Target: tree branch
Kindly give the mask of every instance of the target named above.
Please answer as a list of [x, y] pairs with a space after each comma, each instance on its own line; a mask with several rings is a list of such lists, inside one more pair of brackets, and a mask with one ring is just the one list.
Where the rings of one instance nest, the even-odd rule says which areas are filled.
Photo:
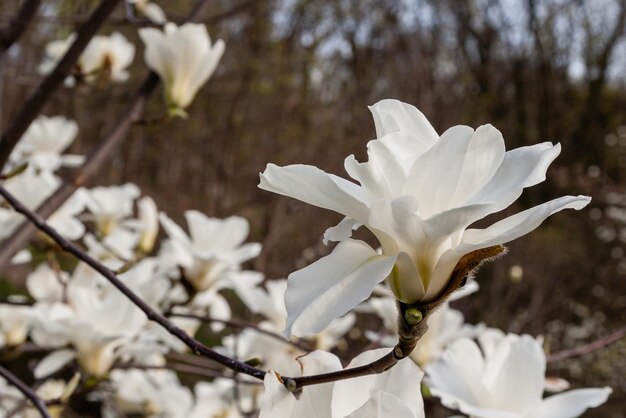
[[552, 362], [559, 361], [588, 354], [594, 351], [598, 350], [618, 341], [626, 336], [626, 326], [623, 326], [606, 336], [587, 344], [558, 352], [550, 355], [546, 358], [548, 362]]
[[5, 379], [12, 385], [18, 389], [21, 393], [33, 403], [34, 407], [38, 410], [42, 417], [47, 418], [51, 418], [48, 412], [44, 401], [28, 386], [16, 376], [2, 366], [0, 364], [0, 375]]
[[5, 165], [14, 147], [56, 89], [60, 86], [77, 60], [92, 38], [121, 0], [103, 0], [81, 27], [76, 32], [76, 39], [51, 73], [43, 79], [35, 91], [24, 104], [13, 122], [3, 134], [0, 140], [0, 168]]

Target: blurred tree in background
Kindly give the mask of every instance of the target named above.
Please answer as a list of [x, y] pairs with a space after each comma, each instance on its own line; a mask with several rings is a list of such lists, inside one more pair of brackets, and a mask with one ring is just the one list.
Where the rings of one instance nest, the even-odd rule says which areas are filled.
[[[257, 189], [258, 175], [268, 162], [313, 164], [329, 172], [342, 173], [343, 156], [353, 153], [362, 161], [366, 142], [376, 135], [366, 106], [384, 98], [397, 98], [419, 107], [440, 133], [459, 122], [475, 127], [489, 122], [503, 132], [508, 149], [547, 141], [562, 142], [562, 154], [549, 171], [547, 185], [528, 192], [518, 201], [525, 208], [566, 193], [589, 194], [595, 199], [585, 214], [564, 213], [546, 222], [545, 226], [512, 244], [505, 260], [481, 271], [479, 282], [484, 290], [460, 303], [470, 322], [483, 322], [519, 333], [544, 334], [550, 350], [556, 351], [592, 341], [625, 324], [626, 297], [626, 13], [626, 0], [237, 0], [215, 0], [206, 19], [212, 37], [226, 40], [226, 53], [212, 80], [189, 109], [190, 119], [164, 122], [157, 103], [148, 109], [146, 122], [137, 126], [90, 185], [135, 182], [145, 193], [154, 197], [160, 209], [180, 219], [185, 209], [198, 209], [212, 216], [244, 215], [252, 222], [252, 240], [263, 242], [263, 253], [252, 266], [272, 278], [282, 277], [329, 252], [320, 240], [324, 230], [339, 220], [335, 214], [321, 215], [316, 208]], [[20, 43], [1, 64], [1, 126], [6, 126], [39, 79], [37, 70], [46, 42], [67, 36], [85, 17], [95, 1], [48, 0]], [[43, 113], [63, 114], [81, 125], [75, 151], [89, 150], [133, 92], [125, 83], [102, 89], [60, 89]], [[622, 407], [626, 401], [626, 341], [622, 340], [600, 352], [548, 365], [575, 383], [585, 377], [585, 385], [611, 385], [615, 392], [607, 404], [587, 416], [625, 417]], [[120, 9], [103, 32], [121, 31], [134, 42], [137, 34]], [[0, 16], [2, 26], [14, 15], [18, 0], [3, 0]], [[183, 14], [192, 1], [161, 1], [165, 9]], [[146, 75], [139, 53], [130, 79], [136, 83]]]

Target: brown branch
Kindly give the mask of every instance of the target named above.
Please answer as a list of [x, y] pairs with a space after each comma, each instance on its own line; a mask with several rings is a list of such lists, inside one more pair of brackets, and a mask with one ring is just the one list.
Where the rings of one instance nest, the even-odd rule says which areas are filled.
[[16, 376], [6, 369], [0, 365], [0, 375], [5, 379], [12, 385], [18, 389], [21, 393], [33, 403], [34, 407], [38, 410], [42, 417], [47, 418], [51, 418], [48, 412], [44, 401], [28, 386]]
[[0, 142], [0, 168], [5, 165], [14, 147], [56, 89], [60, 86], [92, 38], [121, 0], [103, 0], [86, 22], [77, 29], [75, 40], [51, 73], [43, 79], [37, 88], [24, 104], [12, 123], [2, 135]]
[[18, 41], [27, 28], [29, 24], [37, 12], [41, 3], [41, 0], [25, 0], [22, 4], [15, 17], [8, 26], [8, 27], [0, 32], [0, 58], [14, 43]]
[[550, 355], [546, 358], [548, 362], [554, 362], [563, 360], [588, 354], [592, 352], [603, 348], [613, 343], [618, 341], [626, 336], [626, 326], [623, 326], [606, 336], [587, 344], [558, 352]]

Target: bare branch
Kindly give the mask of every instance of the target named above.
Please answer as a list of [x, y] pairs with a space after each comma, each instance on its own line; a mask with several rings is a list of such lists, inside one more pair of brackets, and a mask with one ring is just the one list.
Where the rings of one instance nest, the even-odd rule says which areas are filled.
[[2, 59], [2, 55], [16, 42], [18, 41], [27, 28], [32, 19], [37, 12], [41, 3], [41, 0], [25, 0], [22, 4], [18, 12], [15, 17], [5, 30], [0, 31], [0, 60]]
[[626, 336], [626, 326], [623, 326], [606, 336], [587, 344], [558, 352], [550, 355], [546, 358], [548, 362], [554, 362], [584, 355], [603, 348], [613, 343], [618, 341]]
[[15, 387], [27, 398], [32, 402], [34, 406], [40, 413], [42, 417], [47, 418], [51, 418], [48, 412], [44, 401], [28, 386], [16, 376], [6, 369], [0, 365], [0, 376], [6, 379], [9, 383]]

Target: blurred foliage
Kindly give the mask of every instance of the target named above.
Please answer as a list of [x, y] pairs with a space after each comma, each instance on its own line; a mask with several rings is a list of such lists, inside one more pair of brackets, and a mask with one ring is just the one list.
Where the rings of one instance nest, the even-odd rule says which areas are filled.
[[[607, 195], [625, 195], [626, 163], [626, 2], [622, 0], [317, 0], [218, 0], [211, 2], [206, 20], [212, 37], [225, 39], [227, 50], [217, 72], [190, 107], [189, 119], [137, 126], [91, 185], [134, 182], [173, 218], [180, 220], [185, 209], [198, 209], [212, 216], [244, 215], [252, 222], [252, 240], [262, 242], [265, 250], [252, 266], [272, 278], [283, 277], [330, 251], [320, 241], [324, 230], [340, 220], [337, 215], [257, 189], [258, 175], [267, 162], [312, 164], [343, 176], [343, 158], [354, 153], [361, 162], [366, 158], [366, 143], [376, 135], [366, 106], [384, 98], [399, 98], [421, 109], [440, 133], [458, 123], [476, 126], [489, 122], [502, 131], [509, 149], [545, 141], [562, 142], [562, 154], [550, 169], [547, 182], [526, 192], [514, 207], [504, 211], [509, 214], [564, 194], [591, 194], [594, 199], [590, 208], [580, 213], [561, 213], [533, 233], [511, 244], [509, 255], [487, 267], [478, 276], [482, 291], [459, 304], [470, 322], [482, 322], [518, 333], [544, 334], [551, 350], [556, 351], [593, 340], [624, 324], [626, 296], [624, 253], [620, 239], [621, 223], [606, 218]], [[88, 152], [113, 122], [146, 72], [135, 27], [125, 21], [122, 7], [103, 32], [121, 31], [138, 46], [131, 79], [127, 84], [60, 89], [45, 109], [48, 115], [62, 114], [79, 122], [79, 138], [72, 152]], [[66, 36], [83, 20], [96, 1], [45, 1], [39, 17], [5, 63], [2, 91], [2, 127], [8, 123], [39, 80], [36, 70], [47, 42]], [[622, 417], [626, 393], [623, 378], [626, 368], [623, 341], [588, 358], [554, 364], [554, 372], [581, 384], [613, 385], [615, 392], [608, 404], [585, 415], [592, 417]], [[172, 20], [180, 20], [194, 3], [190, 1], [160, 1]], [[161, 97], [153, 98], [145, 119], [158, 121], [165, 111]], [[2, 25], [10, 19], [19, 2], [4, 0], [0, 12]], [[568, 328], [585, 322], [589, 330], [579, 338], [568, 337]], [[598, 227], [614, 230], [613, 240], [598, 239]], [[523, 268], [523, 276], [513, 280], [508, 271], [516, 264]]]

